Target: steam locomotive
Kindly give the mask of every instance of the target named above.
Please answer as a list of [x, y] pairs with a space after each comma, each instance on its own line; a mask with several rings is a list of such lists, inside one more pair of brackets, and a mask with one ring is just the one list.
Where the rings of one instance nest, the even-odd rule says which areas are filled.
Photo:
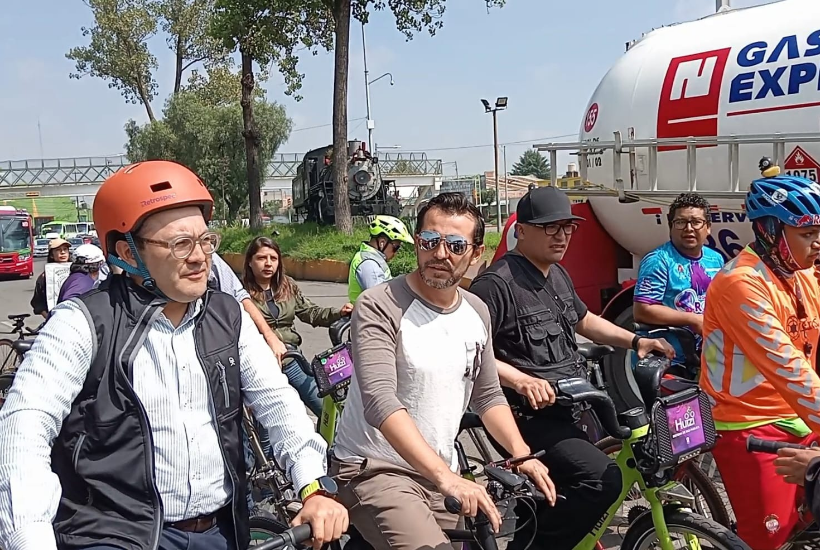
[[[349, 141], [343, 161], [347, 164], [347, 184], [352, 216], [369, 216], [383, 214], [400, 216], [401, 206], [395, 186], [395, 180], [389, 180], [384, 178], [377, 158], [367, 151], [365, 142]], [[305, 221], [310, 221], [325, 225], [335, 224], [333, 181], [333, 164], [335, 160], [333, 146], [330, 145], [307, 152], [297, 170], [296, 176], [292, 181], [292, 205], [298, 217]]]

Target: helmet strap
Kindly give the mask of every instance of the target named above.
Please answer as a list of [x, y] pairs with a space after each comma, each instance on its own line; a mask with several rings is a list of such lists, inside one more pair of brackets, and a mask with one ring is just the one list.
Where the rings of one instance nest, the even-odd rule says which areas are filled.
[[164, 300], [170, 300], [157, 286], [140, 256], [135, 245], [131, 232], [126, 232], [124, 236], [136, 261], [137, 265], [133, 266], [120, 258], [109, 253], [109, 262], [114, 265], [121, 268], [126, 272], [132, 275], [137, 276], [143, 279], [142, 286], [151, 293]]

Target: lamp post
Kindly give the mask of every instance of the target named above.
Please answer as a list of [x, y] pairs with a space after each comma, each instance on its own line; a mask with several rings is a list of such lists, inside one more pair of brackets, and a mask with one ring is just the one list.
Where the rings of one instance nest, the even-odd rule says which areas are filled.
[[501, 211], [498, 176], [499, 166], [498, 132], [497, 123], [497, 111], [506, 109], [508, 101], [508, 97], [500, 97], [496, 99], [494, 108], [486, 99], [480, 99], [483, 105], [486, 113], [492, 113], [493, 119], [494, 145], [494, 167], [495, 187], [497, 211], [497, 219], [496, 224], [498, 233], [501, 233]]
[[368, 141], [368, 150], [372, 153], [374, 152], [373, 147], [372, 136], [375, 125], [374, 121], [371, 116], [370, 85], [386, 76], [390, 76], [390, 86], [394, 85], [393, 77], [391, 73], [385, 73], [371, 81], [369, 79], [369, 72], [367, 68], [366, 46], [365, 35], [365, 24], [362, 22], [362, 36], [363, 50], [364, 70], [367, 117]]

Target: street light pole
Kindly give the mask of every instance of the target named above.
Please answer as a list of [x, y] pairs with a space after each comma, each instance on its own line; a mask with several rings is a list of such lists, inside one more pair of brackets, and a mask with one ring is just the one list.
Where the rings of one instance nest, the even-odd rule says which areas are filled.
[[368, 141], [368, 151], [373, 152], [373, 146], [372, 137], [374, 126], [374, 122], [371, 117], [370, 85], [369, 78], [369, 73], [367, 67], [365, 31], [365, 23], [362, 21], [362, 36], [363, 52], [364, 70], [367, 117]]
[[495, 194], [497, 209], [496, 207], [497, 221], [496, 225], [499, 233], [501, 232], [501, 209], [499, 187], [499, 157], [498, 140], [497, 117], [497, 109], [493, 109], [492, 113], [493, 117], [494, 139], [494, 165], [495, 187]]
[[496, 99], [495, 107], [491, 107], [489, 102], [485, 99], [480, 99], [485, 108], [485, 113], [492, 113], [493, 119], [494, 145], [494, 163], [495, 185], [495, 192], [497, 216], [496, 226], [499, 233], [501, 232], [501, 210], [498, 175], [499, 169], [499, 149], [498, 140], [497, 117], [497, 111], [506, 109], [508, 101], [508, 97], [500, 97]]

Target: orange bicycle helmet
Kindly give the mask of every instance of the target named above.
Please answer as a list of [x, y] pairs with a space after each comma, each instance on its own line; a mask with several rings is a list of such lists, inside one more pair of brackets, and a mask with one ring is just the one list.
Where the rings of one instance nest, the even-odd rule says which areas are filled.
[[210, 220], [213, 208], [213, 199], [203, 181], [193, 172], [179, 163], [163, 160], [151, 160], [125, 166], [109, 177], [102, 185], [96, 195], [93, 206], [93, 217], [103, 253], [107, 256], [112, 252], [110, 239], [115, 233], [126, 234], [134, 231], [147, 216], [162, 210], [191, 205], [201, 206], [206, 223]]

